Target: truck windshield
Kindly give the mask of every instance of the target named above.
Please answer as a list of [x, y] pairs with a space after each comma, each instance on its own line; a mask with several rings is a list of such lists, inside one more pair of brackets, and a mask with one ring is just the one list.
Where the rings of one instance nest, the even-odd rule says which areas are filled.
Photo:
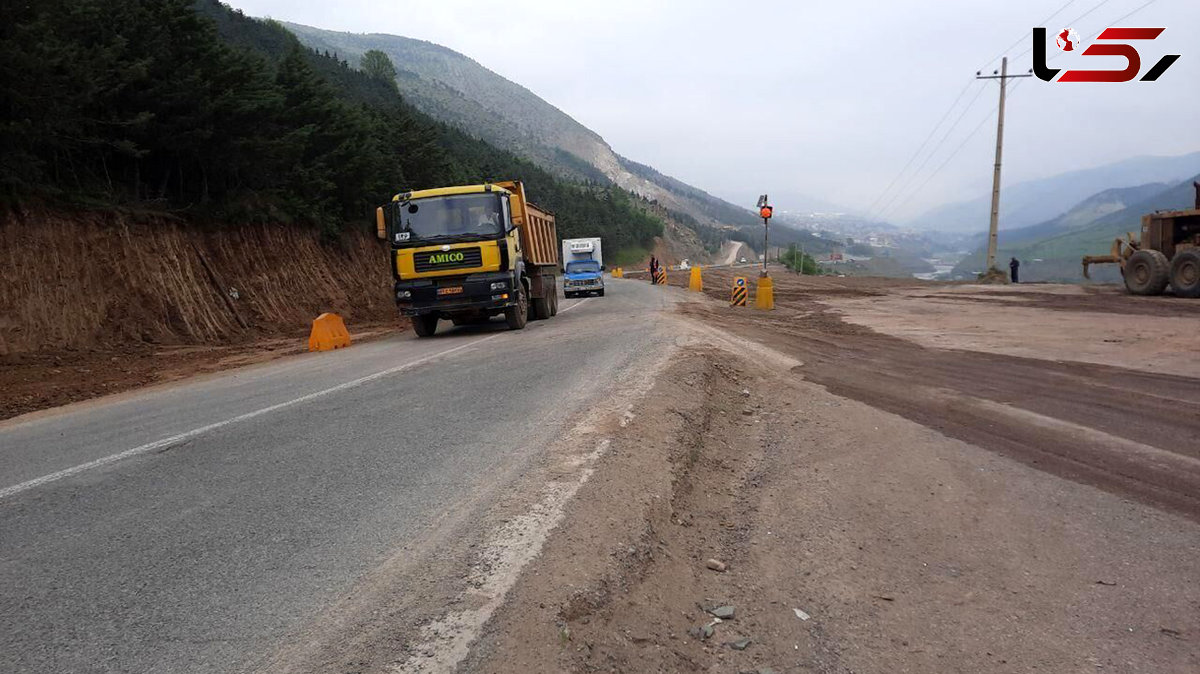
[[495, 194], [468, 194], [415, 200], [400, 204], [396, 241], [469, 236], [494, 236], [503, 233], [503, 215], [499, 196]]
[[594, 261], [589, 260], [585, 261], [569, 262], [566, 269], [567, 273], [596, 273], [600, 271], [600, 265]]

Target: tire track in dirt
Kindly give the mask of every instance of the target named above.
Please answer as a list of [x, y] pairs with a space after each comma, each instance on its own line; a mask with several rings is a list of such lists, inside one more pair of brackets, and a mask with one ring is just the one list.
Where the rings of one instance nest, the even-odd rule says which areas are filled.
[[[797, 288], [792, 277], [776, 278], [777, 310], [769, 313], [737, 310], [712, 302], [695, 302], [680, 306], [683, 314], [763, 343], [804, 362], [795, 372], [833, 392], [906, 417], [950, 436], [998, 452], [1048, 472], [1171, 509], [1200, 521], [1200, 473], [1195, 463], [1200, 457], [1200, 379], [1088, 363], [1055, 361], [975, 351], [929, 348], [843, 321], [840, 314], [819, 302], [822, 295], [880, 294], [905, 285], [886, 280], [872, 289], [865, 279], [818, 279], [819, 285]], [[1177, 455], [1168, 469], [1146, 461], [1143, 454], [1124, 452], [1118, 443], [1097, 443], [1095, 435], [1070, 431], [1071, 424]], [[1065, 422], [1059, 429], [1030, 422], [1005, 410], [1013, 408]], [[729, 272], [723, 271], [705, 278], [709, 295], [720, 298]], [[1096, 298], [1082, 295], [1090, 310]]]

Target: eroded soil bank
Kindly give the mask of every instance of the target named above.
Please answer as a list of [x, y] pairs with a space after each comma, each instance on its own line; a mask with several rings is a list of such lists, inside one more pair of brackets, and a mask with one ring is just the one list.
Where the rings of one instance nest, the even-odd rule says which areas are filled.
[[366, 231], [348, 233], [336, 242], [323, 242], [316, 230], [276, 225], [207, 229], [156, 216], [33, 213], [0, 219], [0, 259], [4, 282], [0, 286], [0, 418], [296, 351], [302, 347], [311, 320], [325, 310], [342, 314], [352, 332], [376, 332], [400, 327], [391, 298], [386, 252]]

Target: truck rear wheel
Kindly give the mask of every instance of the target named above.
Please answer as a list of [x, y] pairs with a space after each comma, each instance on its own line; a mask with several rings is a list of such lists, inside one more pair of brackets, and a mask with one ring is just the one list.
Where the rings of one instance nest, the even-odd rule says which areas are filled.
[[1194, 250], [1185, 250], [1176, 254], [1171, 264], [1170, 283], [1176, 296], [1191, 298], [1200, 297], [1200, 251]]
[[436, 315], [422, 315], [411, 317], [412, 328], [418, 337], [427, 337], [432, 336], [436, 333], [438, 318]]
[[1125, 266], [1124, 273], [1125, 284], [1130, 293], [1137, 295], [1158, 295], [1163, 292], [1169, 281], [1169, 265], [1164, 254], [1156, 250], [1139, 250], [1132, 254]]
[[517, 305], [505, 309], [505, 317], [508, 327], [513, 330], [521, 330], [526, 326], [529, 312], [529, 303], [528, 292], [523, 281], [519, 287], [517, 301]]
[[548, 319], [551, 315], [551, 301], [549, 296], [539, 298], [534, 298], [531, 303], [534, 320], [543, 320]]

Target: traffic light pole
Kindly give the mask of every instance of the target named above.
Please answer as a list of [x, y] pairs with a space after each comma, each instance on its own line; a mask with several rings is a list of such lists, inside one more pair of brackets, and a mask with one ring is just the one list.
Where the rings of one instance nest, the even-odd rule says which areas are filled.
[[767, 276], [767, 266], [769, 255], [769, 220], [772, 216], [773, 212], [773, 207], [769, 205], [768, 194], [763, 194], [758, 199], [757, 206], [764, 223], [764, 251], [762, 255], [762, 276]]
[[763, 267], [762, 271], [763, 275], [767, 275], [767, 259], [769, 255], [769, 219], [764, 217], [764, 244]]

